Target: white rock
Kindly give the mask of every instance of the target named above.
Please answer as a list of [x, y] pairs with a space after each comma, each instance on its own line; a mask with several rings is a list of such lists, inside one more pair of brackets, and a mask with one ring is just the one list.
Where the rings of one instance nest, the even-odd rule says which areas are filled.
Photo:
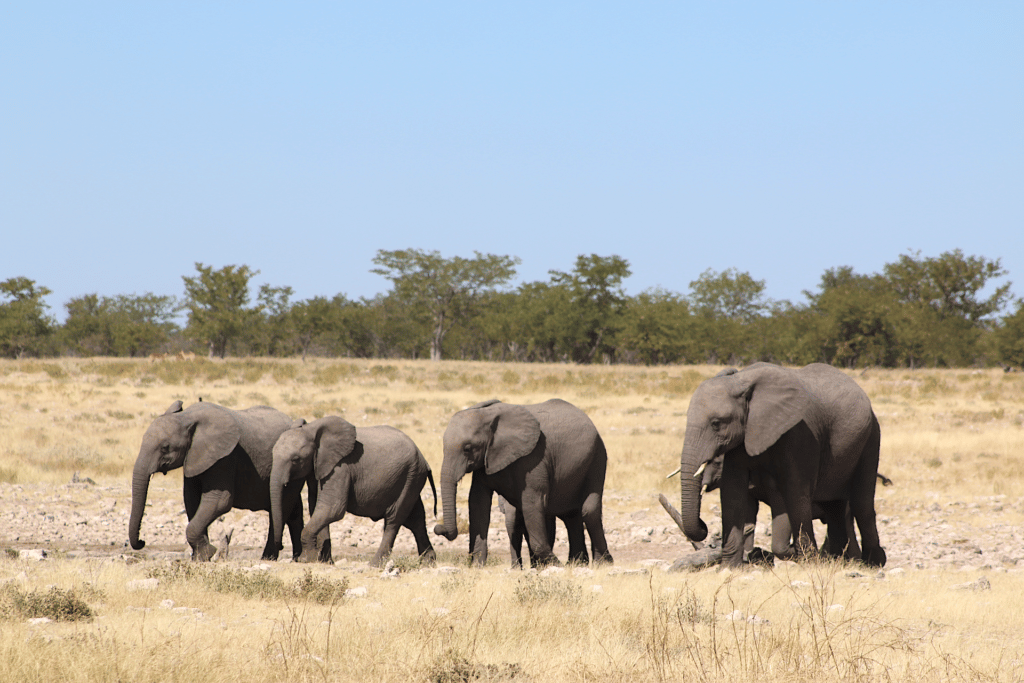
[[368, 590], [365, 586], [355, 587], [356, 588], [347, 589], [344, 596], [352, 598], [357, 598], [366, 597], [368, 594]]
[[561, 574], [565, 572], [565, 569], [562, 567], [553, 566], [549, 566], [539, 573], [543, 576], [548, 576]]
[[148, 579], [141, 579], [129, 581], [126, 586], [128, 591], [132, 591], [153, 590], [157, 588], [159, 584], [159, 580], [155, 578], [150, 578]]
[[19, 551], [19, 559], [34, 561], [44, 561], [48, 556], [46, 549], [26, 549]]
[[52, 619], [45, 617], [41, 617], [35, 618], [28, 619], [27, 623], [31, 625], [40, 625], [50, 623], [52, 622]]
[[443, 607], [437, 607], [431, 610], [431, 614], [438, 616], [445, 616], [451, 613], [450, 609]]
[[170, 599], [166, 599], [160, 602], [160, 607], [163, 609], [173, 609], [175, 605], [174, 601]]
[[807, 588], [811, 586], [809, 582], [798, 580], [793, 580], [790, 585], [795, 588]]
[[600, 584], [596, 584], [592, 586], [591, 587], [591, 592], [596, 593], [602, 593], [603, 591], [603, 586], [599, 585]]

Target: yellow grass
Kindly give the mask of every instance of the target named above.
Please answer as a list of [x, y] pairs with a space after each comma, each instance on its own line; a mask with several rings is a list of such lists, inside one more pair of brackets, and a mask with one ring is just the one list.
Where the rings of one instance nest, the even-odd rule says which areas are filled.
[[[905, 569], [880, 580], [868, 569], [843, 564], [782, 563], [773, 571], [670, 574], [621, 561], [612, 567], [539, 576], [506, 570], [503, 561], [481, 569], [466, 568], [461, 553], [441, 552], [440, 563], [458, 571], [412, 569], [391, 580], [357, 562], [313, 567], [314, 575], [366, 588], [368, 594], [323, 605], [292, 596], [255, 599], [211, 589], [200, 582], [161, 582], [152, 590], [128, 591], [129, 582], [150, 577], [167, 563], [113, 559], [61, 559], [32, 563], [0, 553], [0, 582], [24, 592], [55, 586], [76, 591], [97, 613], [91, 622], [36, 624], [0, 617], [0, 680], [133, 681], [414, 681], [509, 680], [520, 681], [784, 680], [1014, 681], [1024, 679], [1024, 578], [1011, 567], [985, 591], [950, 591], [949, 586], [979, 579], [980, 572]], [[708, 366], [655, 368], [397, 361], [194, 360], [190, 361], [73, 360], [0, 362], [0, 482], [59, 488], [76, 474], [125, 491], [143, 431], [173, 400], [216, 402], [236, 408], [265, 403], [307, 420], [336, 413], [356, 424], [393, 424], [413, 437], [436, 472], [441, 466], [441, 435], [452, 412], [488, 397], [530, 404], [558, 395], [586, 410], [604, 437], [610, 454], [606, 509], [624, 515], [638, 506], [657, 512], [656, 493], [677, 494], [678, 481], [664, 478], [678, 463], [689, 397], [698, 383], [721, 368]], [[934, 502], [971, 504], [989, 496], [1018, 506], [1024, 491], [1024, 377], [991, 370], [873, 370], [849, 373], [870, 393], [883, 428], [882, 469], [897, 485], [878, 490], [878, 513], [912, 521]], [[281, 562], [264, 569], [287, 583], [300, 579], [306, 568]], [[988, 512], [978, 511], [970, 522], [983, 530]], [[245, 568], [252, 564], [233, 560], [215, 566]]]

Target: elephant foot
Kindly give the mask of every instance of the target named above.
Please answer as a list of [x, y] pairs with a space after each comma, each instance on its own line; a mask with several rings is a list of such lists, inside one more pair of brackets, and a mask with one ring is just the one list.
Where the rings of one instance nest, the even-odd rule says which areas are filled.
[[594, 556], [593, 561], [595, 565], [609, 564], [609, 565], [614, 563], [612, 555], [607, 551], [603, 551], [605, 552], [597, 553], [595, 552]]
[[328, 538], [322, 545], [319, 551], [318, 558], [319, 563], [334, 564], [331, 542]]
[[863, 562], [868, 565], [874, 567], [884, 567], [887, 561], [887, 557], [884, 548], [880, 547], [863, 552]]
[[303, 549], [303, 550], [295, 560], [296, 562], [303, 563], [313, 563], [317, 561], [317, 554], [315, 548], [308, 547]]
[[207, 542], [208, 543], [200, 544], [193, 546], [192, 560], [198, 562], [206, 562], [211, 560], [218, 550], [215, 547]]
[[277, 561], [279, 558], [279, 550], [272, 550], [269, 546], [264, 549], [261, 559], [265, 561]]
[[419, 558], [421, 563], [427, 566], [434, 566], [436, 563], [436, 554], [433, 548], [429, 548], [429, 549], [420, 554]]
[[774, 567], [774, 557], [772, 553], [756, 546], [747, 554], [747, 563], [752, 566]]

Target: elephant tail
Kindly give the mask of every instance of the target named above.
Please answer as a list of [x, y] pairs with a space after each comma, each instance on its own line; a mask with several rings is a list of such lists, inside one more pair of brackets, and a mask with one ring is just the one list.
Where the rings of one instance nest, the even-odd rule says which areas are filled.
[[427, 478], [430, 484], [433, 495], [434, 501], [433, 512], [436, 520], [437, 514], [437, 495], [436, 490], [435, 483], [432, 476], [432, 471], [428, 469], [427, 474]]

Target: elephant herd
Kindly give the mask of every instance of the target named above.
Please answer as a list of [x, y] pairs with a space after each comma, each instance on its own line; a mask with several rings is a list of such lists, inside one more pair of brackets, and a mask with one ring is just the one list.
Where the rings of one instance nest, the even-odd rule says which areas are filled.
[[[796, 370], [759, 362], [741, 370], [727, 369], [700, 384], [690, 402], [681, 459], [681, 509], [676, 518], [685, 535], [698, 543], [708, 535], [699, 514], [702, 492], [720, 488], [722, 517], [722, 564], [735, 566], [745, 562], [752, 545], [749, 532], [761, 501], [772, 510], [772, 553], [787, 559], [817, 550], [811, 519], [820, 518], [828, 525], [823, 551], [881, 567], [886, 559], [875, 525], [874, 495], [879, 455], [879, 427], [866, 393], [851, 379], [829, 365], [815, 364]], [[286, 523], [296, 561], [332, 561], [328, 525], [348, 513], [384, 521], [383, 537], [371, 563], [379, 566], [391, 553], [400, 526], [413, 532], [421, 560], [430, 563], [435, 559], [420, 493], [428, 480], [437, 498], [432, 471], [416, 444], [404, 433], [390, 426], [356, 427], [337, 415], [306, 422], [265, 406], [236, 410], [201, 401], [186, 408], [178, 400], [145, 431], [133, 474], [129, 543], [141, 550], [140, 530], [150, 480], [153, 474], [183, 467], [187, 538], [195, 561], [211, 560], [216, 551], [207, 534], [210, 524], [232, 508], [269, 511], [271, 520], [262, 558], [277, 560]], [[570, 562], [612, 562], [602, 522], [602, 498], [608, 459], [605, 444], [587, 414], [560, 398], [533, 405], [514, 405], [491, 399], [453, 414], [443, 436], [443, 462], [440, 477], [443, 516], [433, 532], [450, 540], [456, 539], [456, 490], [465, 473], [473, 473], [469, 491], [469, 553], [475, 565], [485, 564], [493, 495], [497, 492], [509, 535], [513, 566], [521, 566], [521, 543], [525, 537], [533, 564], [559, 564], [552, 550], [557, 517], [568, 532]], [[309, 521], [304, 527], [301, 490], [308, 489]], [[860, 533], [860, 547], [853, 533], [854, 521]], [[588, 555], [584, 530], [591, 540]]]

